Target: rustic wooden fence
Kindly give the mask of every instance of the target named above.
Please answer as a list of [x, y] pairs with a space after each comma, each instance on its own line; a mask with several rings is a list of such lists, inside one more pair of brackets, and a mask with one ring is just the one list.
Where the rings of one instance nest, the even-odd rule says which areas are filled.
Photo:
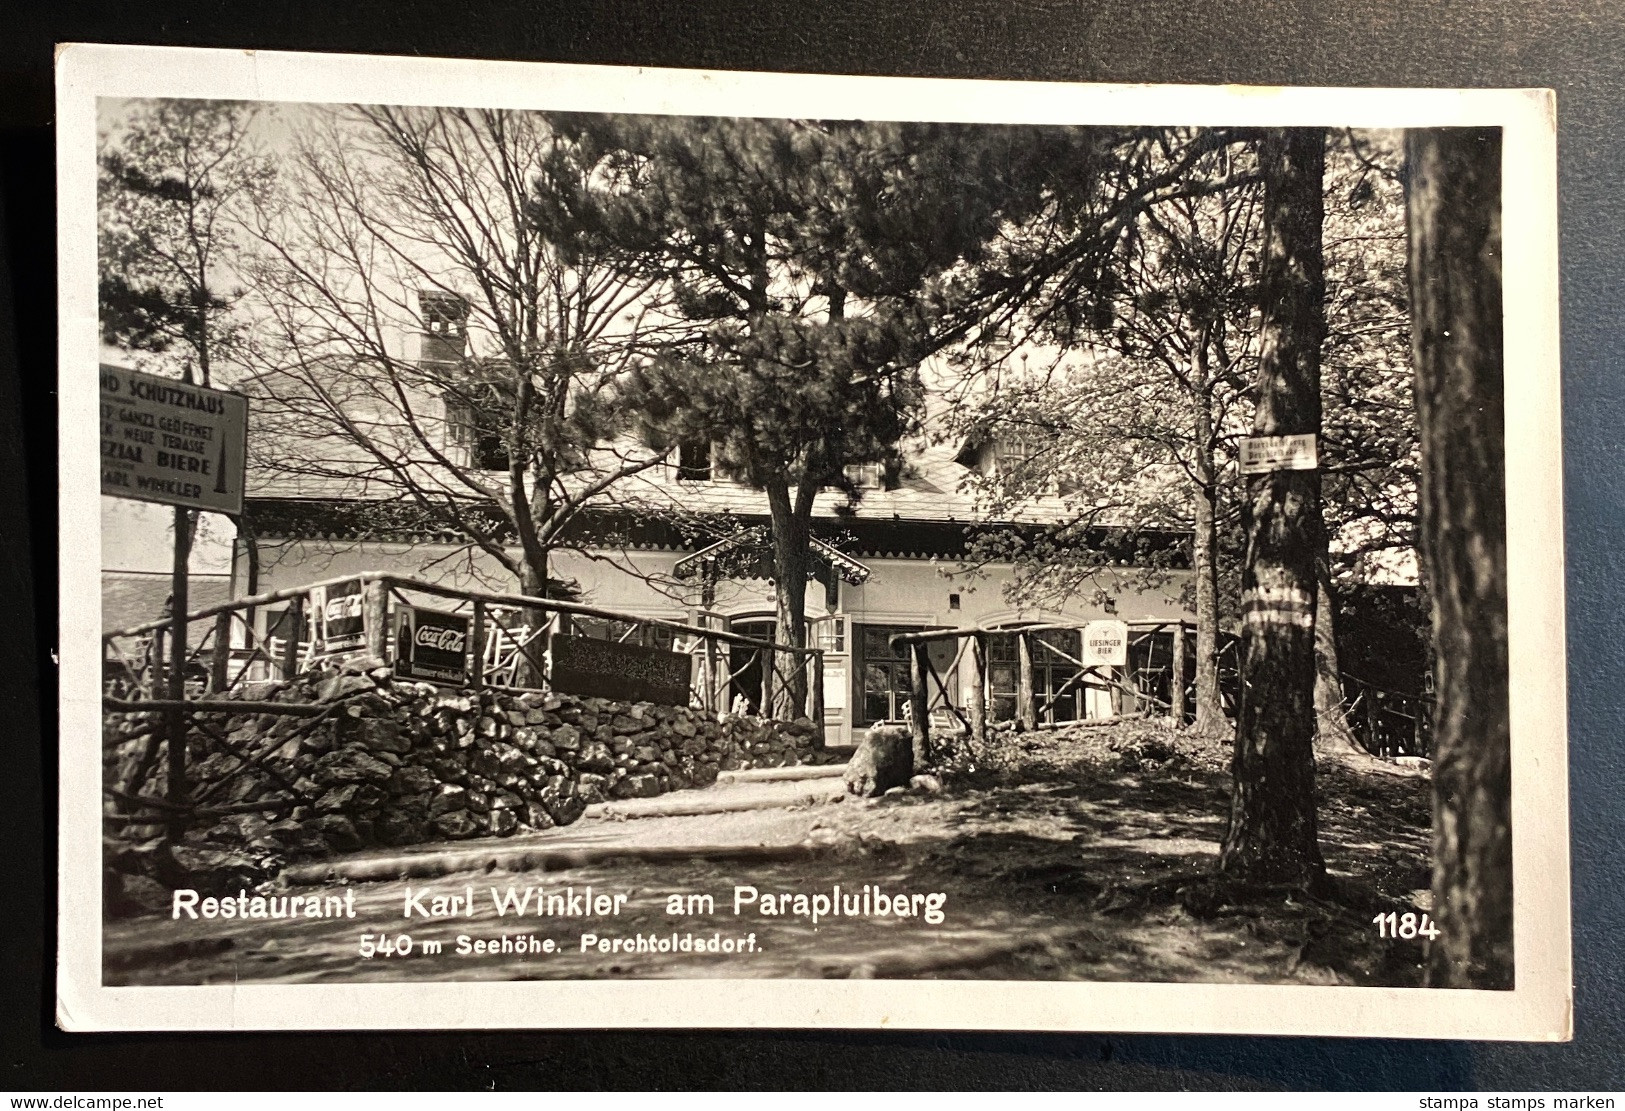
[[[253, 699], [253, 683], [288, 679], [357, 652], [395, 666], [399, 659], [391, 613], [431, 598], [468, 619], [462, 688], [496, 687], [549, 690], [553, 644], [573, 622], [610, 635], [585, 639], [629, 642], [633, 636], [670, 644], [669, 654], [690, 657], [686, 700], [691, 707], [715, 713], [739, 710], [781, 719], [805, 716], [821, 726], [825, 716], [823, 649], [788, 645], [736, 634], [719, 627], [721, 615], [700, 613], [702, 625], [634, 615], [579, 603], [500, 592], [455, 588], [402, 576], [372, 572], [321, 581], [203, 607], [186, 615], [185, 699], [158, 697], [168, 690], [170, 617], [104, 633], [104, 710], [113, 715], [146, 714], [137, 732], [109, 733], [104, 742], [113, 746], [144, 739], [147, 751], [137, 763], [137, 787], [162, 751], [169, 769], [164, 799], [133, 794], [126, 784], [105, 784], [106, 794], [120, 803], [128, 821], [163, 821], [178, 838], [193, 818], [231, 813], [187, 784], [185, 737], [204, 730], [217, 747], [230, 744], [202, 718], [212, 714], [261, 713], [309, 718], [311, 728], [333, 713], [334, 707]], [[334, 653], [322, 642], [311, 599], [360, 584], [360, 619], [353, 641]], [[751, 706], [734, 706], [729, 693], [748, 671], [759, 700]], [[541, 686], [521, 686], [522, 678], [540, 676]]]
[[[637, 615], [574, 602], [447, 586], [398, 575], [362, 573], [219, 603], [188, 613], [188, 701], [229, 692], [248, 682], [292, 677], [338, 654], [325, 647], [309, 619], [312, 597], [331, 588], [361, 584], [360, 640], [348, 648], [393, 663], [391, 611], [397, 606], [420, 606], [425, 598], [451, 602], [450, 612], [468, 615], [471, 624], [467, 687], [518, 686], [524, 673], [544, 678], [534, 689], [547, 689], [549, 642], [577, 625], [611, 629], [606, 640], [641, 643], [653, 629], [672, 652], [694, 659], [690, 705], [715, 712], [728, 710], [727, 692], [748, 668], [760, 676], [761, 699], [750, 708], [766, 715], [789, 713], [823, 719], [822, 649], [788, 645], [724, 630], [720, 614], [700, 613], [703, 625]], [[145, 710], [157, 707], [154, 692], [164, 689], [170, 619], [162, 618], [104, 634], [104, 677], [111, 700], [140, 699]], [[746, 650], [739, 658], [724, 649], [735, 647]], [[788, 702], [782, 693], [787, 687], [796, 694]]]
[[[1008, 717], [1026, 731], [1078, 720], [1047, 722], [1057, 705], [1083, 687], [1109, 694], [1112, 716], [1161, 716], [1187, 723], [1194, 708], [1194, 625], [1186, 621], [1128, 621], [1130, 662], [1122, 667], [1087, 664], [1053, 634], [1081, 632], [1083, 624], [1035, 624], [1012, 628], [988, 627], [927, 630], [894, 634], [889, 641], [895, 649], [906, 649], [910, 665], [909, 724], [917, 752], [929, 753], [934, 720], [984, 743], [992, 723], [989, 642], [995, 637], [1016, 639], [1014, 713]], [[1353, 676], [1343, 675], [1344, 707], [1357, 742], [1378, 757], [1431, 755], [1432, 703], [1430, 697], [1382, 689]], [[1226, 638], [1220, 650], [1221, 694], [1226, 712], [1233, 715], [1237, 638]], [[1064, 682], [1045, 691], [1036, 680], [1040, 653], [1071, 665], [1073, 671]], [[930, 645], [950, 640], [956, 643], [955, 655], [940, 670], [932, 664]], [[949, 676], [959, 678], [964, 704], [951, 693]]]
[[[1086, 623], [1031, 624], [1026, 626], [937, 629], [894, 634], [889, 640], [894, 649], [907, 649], [910, 666], [909, 722], [917, 752], [929, 752], [933, 710], [938, 711], [979, 743], [986, 741], [990, 723], [990, 642], [994, 637], [1015, 639], [1014, 721], [1025, 730], [1041, 728], [1056, 706], [1088, 687], [1110, 695], [1113, 715], [1155, 713], [1185, 716], [1193, 657], [1187, 642], [1195, 627], [1186, 621], [1129, 621], [1129, 665], [1107, 666], [1084, 663], [1070, 642], [1055, 634], [1081, 634]], [[1059, 685], [1041, 693], [1035, 679], [1039, 653], [1072, 666], [1071, 674]], [[955, 641], [955, 653], [941, 672], [960, 678], [965, 695], [963, 708], [949, 690], [948, 680], [933, 666], [929, 646], [942, 641]], [[1169, 633], [1169, 657], [1164, 664], [1154, 651], [1159, 633]], [[1140, 648], [1148, 648], [1145, 660], [1134, 659]]]

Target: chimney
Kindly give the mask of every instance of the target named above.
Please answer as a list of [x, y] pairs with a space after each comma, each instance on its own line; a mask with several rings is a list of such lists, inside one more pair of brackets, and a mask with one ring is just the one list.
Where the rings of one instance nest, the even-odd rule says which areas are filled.
[[467, 322], [470, 311], [467, 301], [458, 295], [436, 290], [420, 290], [418, 294], [421, 322], [420, 364], [459, 364], [465, 356], [467, 343]]

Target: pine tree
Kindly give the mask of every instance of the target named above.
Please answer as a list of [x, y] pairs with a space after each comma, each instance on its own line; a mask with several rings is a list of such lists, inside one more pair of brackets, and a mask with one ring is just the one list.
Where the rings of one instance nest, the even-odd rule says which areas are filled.
[[[716, 465], [735, 479], [764, 492], [770, 516], [779, 640], [803, 646], [809, 538], [815, 499], [826, 489], [859, 496], [845, 469], [852, 464], [877, 463], [894, 478], [902, 466], [899, 443], [916, 429], [922, 399], [919, 362], [944, 341], [937, 312], [952, 296], [953, 270], [977, 254], [1016, 195], [1010, 184], [1033, 157], [1011, 131], [943, 126], [685, 118], [681, 119], [597, 119], [583, 124], [625, 151], [618, 180], [593, 200], [603, 233], [642, 255], [641, 270], [670, 283], [687, 336], [641, 366], [631, 397], [656, 448], [699, 438], [711, 442]], [[800, 713], [805, 680], [797, 668], [780, 690], [779, 714]]]
[[1434, 846], [1433, 913], [1441, 934], [1430, 947], [1430, 983], [1445, 987], [1511, 988], [1514, 980], [1511, 799], [1501, 260], [1501, 138], [1499, 130], [1436, 129], [1407, 134], [1409, 247], [1417, 395], [1422, 445], [1421, 522], [1423, 560], [1433, 608], [1438, 708], [1434, 736]]
[[[1325, 871], [1318, 845], [1313, 761], [1317, 560], [1324, 549], [1319, 470], [1278, 470], [1247, 477], [1244, 510], [1247, 550], [1243, 573], [1243, 624], [1241, 677], [1230, 823], [1221, 851], [1220, 870], [1245, 882], [1315, 884]], [[1321, 432], [1320, 357], [1325, 324], [1322, 241], [1325, 134], [1321, 129], [1284, 129], [1265, 134], [1258, 159], [1265, 183], [1260, 293], [1262, 312], [1257, 401], [1252, 431], [1255, 436], [1313, 435]]]

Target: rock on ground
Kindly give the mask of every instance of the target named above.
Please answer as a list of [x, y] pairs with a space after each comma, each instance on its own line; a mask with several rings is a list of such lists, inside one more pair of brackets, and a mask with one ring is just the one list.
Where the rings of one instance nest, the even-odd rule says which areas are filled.
[[849, 762], [843, 778], [848, 792], [863, 797], [876, 797], [895, 787], [907, 787], [913, 775], [912, 739], [908, 729], [897, 726], [878, 726], [870, 728]]

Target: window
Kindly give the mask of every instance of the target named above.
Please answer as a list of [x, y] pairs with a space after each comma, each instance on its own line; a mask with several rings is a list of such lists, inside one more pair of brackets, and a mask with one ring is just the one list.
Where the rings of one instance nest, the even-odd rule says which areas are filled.
[[827, 652], [845, 652], [845, 618], [839, 615], [814, 621], [813, 626], [817, 640], [817, 647]]
[[673, 650], [675, 634], [672, 629], [636, 622], [571, 615], [571, 635], [632, 644], [669, 651]]
[[903, 720], [910, 690], [909, 661], [907, 645], [892, 649], [888, 640], [894, 634], [911, 631], [916, 627], [857, 625], [862, 660], [859, 672], [861, 676], [860, 724]]
[[882, 465], [876, 461], [870, 463], [850, 464], [845, 467], [846, 477], [861, 489], [880, 489], [883, 483], [883, 472]]
[[1034, 691], [1040, 708], [1047, 706], [1042, 719], [1051, 723], [1077, 720], [1083, 716], [1083, 684], [1076, 683], [1063, 695], [1061, 690], [1078, 675], [1081, 668], [1072, 660], [1081, 657], [1081, 633], [1076, 630], [1057, 630], [1032, 635], [1034, 665]]
[[703, 482], [712, 480], [711, 446], [708, 440], [695, 440], [682, 442], [678, 448], [678, 461], [675, 475], [679, 481]]
[[[1051, 723], [1079, 720], [1083, 715], [1083, 684], [1076, 684], [1050, 706], [1053, 699], [1081, 669], [1066, 656], [1081, 657], [1081, 634], [1076, 630], [1051, 630], [1030, 634], [1033, 668], [1033, 689], [1036, 709], [1048, 706], [1040, 716], [1041, 721]], [[1013, 720], [1017, 715], [1019, 652], [1016, 633], [989, 634], [987, 642], [989, 709], [993, 720]]]
[[1031, 432], [1002, 433], [995, 441], [993, 452], [995, 468], [1000, 475], [1009, 475], [1020, 473], [1035, 458], [1042, 454], [1047, 444], [1044, 436]]
[[1012, 634], [992, 634], [987, 637], [987, 657], [989, 696], [989, 712], [993, 721], [1007, 721], [1017, 718], [1018, 653], [1016, 636]]
[[445, 397], [447, 445], [454, 461], [475, 469], [491, 471], [507, 471], [511, 464], [503, 431], [511, 417], [509, 406], [504, 403], [504, 391], [497, 384], [486, 384], [462, 393], [448, 393]]

